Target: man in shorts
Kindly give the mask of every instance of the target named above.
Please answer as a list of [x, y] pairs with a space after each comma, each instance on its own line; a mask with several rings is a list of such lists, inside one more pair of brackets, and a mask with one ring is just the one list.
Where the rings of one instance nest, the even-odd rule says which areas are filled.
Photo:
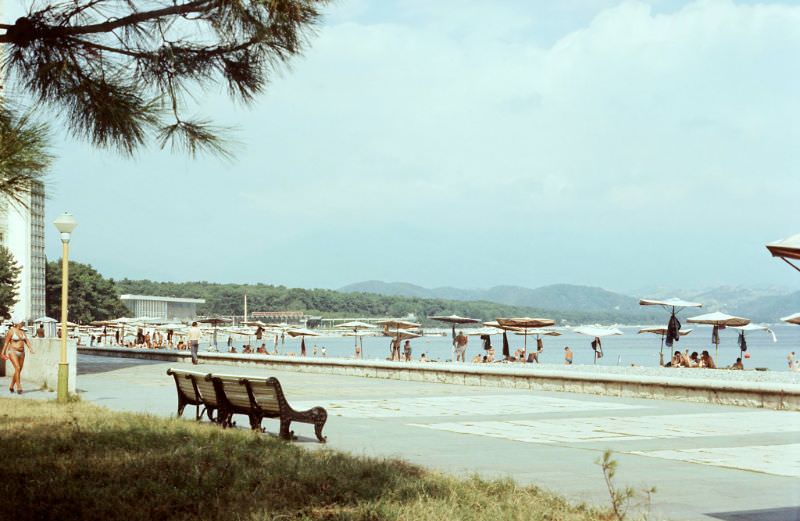
[[468, 340], [467, 336], [461, 330], [454, 340], [456, 359], [457, 362], [465, 362], [465, 356]]
[[568, 346], [564, 348], [565, 354], [565, 365], [569, 365], [568, 366], [573, 364], [573, 353], [570, 347]]

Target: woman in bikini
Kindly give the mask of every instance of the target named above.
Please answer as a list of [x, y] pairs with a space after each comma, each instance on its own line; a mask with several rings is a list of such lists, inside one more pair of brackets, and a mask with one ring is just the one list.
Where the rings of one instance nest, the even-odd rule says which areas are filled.
[[19, 322], [11, 326], [7, 332], [5, 338], [2, 353], [5, 357], [6, 355], [11, 362], [15, 371], [9, 388], [9, 392], [13, 393], [16, 385], [18, 395], [23, 393], [21, 381], [21, 373], [23, 368], [25, 357], [25, 346], [33, 355], [34, 353], [26, 334], [23, 329], [25, 323]]

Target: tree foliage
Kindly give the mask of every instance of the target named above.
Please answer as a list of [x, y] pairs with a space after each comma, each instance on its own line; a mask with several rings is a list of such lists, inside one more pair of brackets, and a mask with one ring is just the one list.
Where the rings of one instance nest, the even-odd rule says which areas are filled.
[[10, 251], [4, 246], [0, 246], [0, 318], [7, 319], [11, 317], [11, 309], [18, 301], [18, 295], [19, 277], [21, 272], [21, 268], [16, 262]]
[[[120, 299], [113, 279], [106, 279], [90, 265], [77, 262], [69, 261], [68, 320], [80, 324], [84, 324], [97, 320], [106, 320], [126, 315], [128, 311]], [[60, 319], [61, 311], [62, 270], [60, 261], [51, 261], [46, 264], [46, 308], [48, 316]]]
[[0, 24], [0, 41], [7, 49], [7, 58], [0, 73], [9, 72], [15, 88], [35, 97], [38, 106], [63, 115], [73, 135], [87, 139], [96, 146], [111, 147], [130, 153], [153, 138], [163, 145], [182, 146], [192, 153], [202, 149], [223, 151], [219, 130], [205, 118], [186, 115], [188, 99], [199, 90], [224, 83], [231, 97], [246, 103], [263, 90], [274, 69], [301, 52], [309, 31], [321, 16], [319, 10], [328, 0], [66, 0], [59, 2], [32, 3], [26, 15], [9, 24]]
[[42, 180], [52, 160], [51, 156], [48, 150], [48, 133], [47, 126], [33, 120], [29, 112], [19, 116], [0, 100], [0, 194], [4, 194], [17, 204], [25, 204], [24, 194], [29, 193], [33, 182]]

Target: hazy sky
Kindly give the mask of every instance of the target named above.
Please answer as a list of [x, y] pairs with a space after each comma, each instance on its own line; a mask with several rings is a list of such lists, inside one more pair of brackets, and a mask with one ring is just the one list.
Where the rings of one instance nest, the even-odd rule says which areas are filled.
[[[49, 190], [48, 221], [68, 209], [80, 220], [73, 241], [73, 256], [112, 277], [271, 283], [305, 287], [333, 287], [368, 279], [412, 282], [427, 286], [486, 287], [497, 284], [540, 285], [565, 281], [622, 290], [652, 285], [695, 287], [727, 284], [800, 286], [800, 275], [766, 253], [764, 243], [800, 232], [797, 201], [800, 194], [800, 7], [789, 2], [557, 0], [536, 2], [342, 0], [333, 4], [305, 56], [277, 78], [253, 108], [236, 107], [214, 90], [201, 99], [202, 110], [236, 129], [237, 160], [230, 164], [214, 158], [189, 159], [160, 150], [145, 151], [131, 160], [66, 139], [59, 143]], [[53, 231], [47, 238], [49, 258], [59, 256], [58, 236]]]

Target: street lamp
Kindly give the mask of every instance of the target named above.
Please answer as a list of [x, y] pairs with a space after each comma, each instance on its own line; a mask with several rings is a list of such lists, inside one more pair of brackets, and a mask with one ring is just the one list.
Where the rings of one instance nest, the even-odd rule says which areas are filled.
[[68, 377], [67, 344], [68, 290], [68, 263], [69, 243], [72, 232], [78, 224], [75, 219], [70, 213], [66, 212], [58, 217], [53, 223], [60, 233], [62, 244], [62, 278], [61, 301], [61, 346], [60, 361], [58, 371], [58, 377], [57, 400], [61, 403], [66, 403], [68, 399]]

